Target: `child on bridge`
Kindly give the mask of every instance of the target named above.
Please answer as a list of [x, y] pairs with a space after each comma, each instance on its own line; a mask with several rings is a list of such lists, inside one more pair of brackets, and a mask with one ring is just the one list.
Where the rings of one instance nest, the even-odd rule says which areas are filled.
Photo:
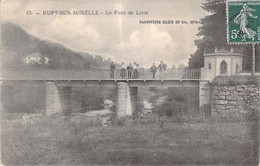
[[157, 68], [155, 64], [154, 62], [150, 69], [152, 73], [153, 77], [154, 80], [155, 78]]
[[124, 62], [122, 62], [121, 67], [121, 71], [120, 75], [124, 80], [126, 76], [126, 66]]
[[131, 79], [133, 75], [133, 66], [130, 62], [129, 65], [127, 67], [128, 75], [128, 79]]
[[110, 78], [114, 78], [115, 66], [115, 64], [112, 60], [110, 67]]

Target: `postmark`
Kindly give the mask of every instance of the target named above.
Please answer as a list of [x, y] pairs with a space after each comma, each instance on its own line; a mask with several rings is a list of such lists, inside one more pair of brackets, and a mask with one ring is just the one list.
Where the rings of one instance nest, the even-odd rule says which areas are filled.
[[260, 43], [260, 1], [258, 0], [227, 0], [226, 8], [227, 10], [227, 42], [230, 44], [245, 44], [256, 43]]

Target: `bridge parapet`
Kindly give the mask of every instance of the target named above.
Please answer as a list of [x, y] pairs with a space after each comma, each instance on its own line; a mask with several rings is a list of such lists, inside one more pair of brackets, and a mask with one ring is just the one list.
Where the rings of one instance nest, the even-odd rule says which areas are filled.
[[[2, 74], [3, 80], [105, 80], [116, 79], [114, 80], [121, 79], [142, 79], [144, 80], [153, 79], [153, 75], [151, 71], [148, 69], [140, 69], [138, 72], [137, 76], [134, 75], [134, 70], [129, 70], [131, 71], [126, 70], [126, 74], [125, 77], [123, 77], [120, 69], [116, 69], [114, 72], [114, 77], [111, 77], [111, 73], [110, 70], [84, 70], [86, 71], [78, 70], [62, 70], [64, 71], [53, 70], [31, 71], [33, 70], [27, 71], [2, 71]], [[163, 74], [159, 71], [156, 72], [155, 80], [157, 79], [161, 80], [172, 79], [178, 80], [189, 79], [200, 79], [201, 75], [201, 73], [200, 69], [184, 69], [182, 70], [166, 70]], [[131, 76], [127, 76], [129, 72]]]

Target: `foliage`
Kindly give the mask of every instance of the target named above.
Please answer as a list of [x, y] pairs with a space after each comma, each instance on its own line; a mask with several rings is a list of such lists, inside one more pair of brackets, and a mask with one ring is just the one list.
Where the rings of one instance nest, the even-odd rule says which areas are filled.
[[175, 71], [176, 70], [176, 66], [173, 64], [171, 68], [170, 69], [170, 70]]
[[[87, 53], [77, 52], [71, 50], [59, 44], [54, 43], [47, 41], [41, 40], [25, 32], [22, 28], [15, 24], [10, 22], [5, 22], [7, 23], [2, 24], [2, 43], [3, 49], [1, 53], [3, 56], [1, 57], [3, 61], [2, 65], [3, 69], [8, 70], [34, 70], [39, 68], [56, 69], [89, 69], [87, 70], [94, 69], [109, 68], [109, 61], [104, 60], [101, 56], [96, 55], [95, 57]], [[37, 52], [42, 55], [41, 60], [43, 64], [44, 60], [43, 55], [49, 58], [49, 62], [47, 64], [43, 65], [25, 65], [24, 59], [28, 55], [35, 53]], [[13, 57], [10, 61], [10, 57]], [[33, 69], [30, 68], [33, 67]]]
[[253, 143], [258, 141], [257, 134], [253, 134], [257, 128], [251, 131], [252, 123], [247, 122], [225, 123], [214, 123], [211, 121], [208, 123], [197, 123], [181, 124], [171, 123], [169, 120], [161, 118], [164, 122], [163, 127], [161, 127], [158, 118], [154, 118], [147, 124], [135, 124], [128, 126], [119, 127], [115, 126], [101, 127], [89, 119], [77, 120], [72, 117], [67, 119], [60, 118], [56, 119], [43, 117], [38, 119], [22, 120], [10, 120], [2, 119], [1, 142], [1, 160], [4, 165], [130, 165], [177, 165], [181, 164], [190, 165], [210, 165], [213, 163], [217, 165], [256, 165], [254, 159], [259, 157], [252, 152]]
[[44, 108], [44, 87], [42, 86], [22, 86], [16, 85], [18, 86], [2, 86], [1, 101], [3, 109], [3, 111], [8, 112], [31, 113], [40, 112], [43, 112]]
[[144, 108], [144, 104], [140, 97], [138, 95], [136, 107], [136, 110], [133, 114], [134, 118], [138, 117], [140, 113]]
[[182, 116], [183, 114], [184, 107], [183, 109], [184, 102], [183, 104], [183, 102], [179, 102], [174, 100], [172, 101], [166, 102], [161, 105], [158, 106], [154, 108], [155, 112], [160, 116], [164, 116], [165, 115], [169, 117], [172, 116]]
[[260, 76], [219, 76], [215, 78], [212, 82], [213, 85], [230, 86], [241, 85], [260, 85]]
[[[14, 86], [2, 86], [1, 100], [4, 111], [11, 113], [11, 112], [28, 113], [43, 112], [45, 109], [45, 97], [44, 99], [45, 91], [44, 86], [23, 86], [18, 83]], [[104, 100], [107, 99], [111, 100], [115, 102], [115, 88], [109, 88], [103, 87], [105, 88], [94, 87], [88, 88], [90, 87], [73, 87], [72, 92], [72, 96], [71, 100], [72, 106], [72, 112], [80, 112], [84, 113], [90, 110], [99, 110], [104, 108]]]
[[39, 63], [40, 61], [40, 64], [45, 64], [46, 62], [45, 56], [41, 56], [40, 59]]
[[[198, 99], [198, 88], [184, 88], [178, 87], [180, 88], [169, 88], [164, 90], [160, 89], [158, 92], [158, 89], [151, 89], [155, 92], [155, 95], [151, 97], [149, 102], [155, 104], [153, 104], [155, 113], [156, 113], [161, 116], [165, 115], [171, 117], [188, 115], [189, 114], [194, 114], [198, 113], [198, 104], [199, 106]], [[166, 97], [166, 99], [160, 103], [160, 101], [158, 104], [158, 99], [163, 98], [161, 97]]]
[[73, 87], [73, 97], [74, 101], [73, 105], [75, 106], [74, 110], [78, 110], [75, 112], [81, 112], [83, 113], [92, 110], [99, 110], [104, 108], [104, 100], [106, 99], [113, 100], [111, 101], [115, 102], [115, 90], [114, 88], [102, 87], [104, 88], [96, 87], [90, 87], [92, 88], [86, 87]]

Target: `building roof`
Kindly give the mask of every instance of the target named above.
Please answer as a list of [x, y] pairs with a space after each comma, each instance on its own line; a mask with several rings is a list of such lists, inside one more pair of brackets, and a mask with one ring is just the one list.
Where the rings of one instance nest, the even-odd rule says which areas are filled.
[[243, 55], [239, 53], [235, 53], [224, 49], [222, 47], [222, 49], [216, 52], [207, 54], [204, 54], [204, 56], [243, 56]]

